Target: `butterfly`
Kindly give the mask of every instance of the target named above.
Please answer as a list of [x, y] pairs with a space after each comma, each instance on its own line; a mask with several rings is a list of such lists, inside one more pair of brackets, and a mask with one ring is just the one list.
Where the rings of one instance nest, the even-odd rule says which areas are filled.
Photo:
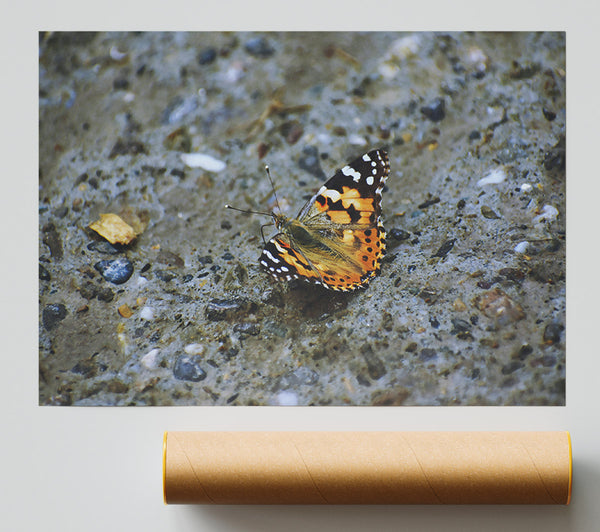
[[303, 207], [295, 218], [287, 217], [280, 213], [270, 212], [278, 233], [266, 243], [259, 260], [262, 267], [276, 279], [288, 281], [300, 279], [337, 291], [350, 291], [365, 286], [379, 273], [386, 246], [386, 235], [381, 219], [381, 203], [382, 191], [390, 170], [387, 153], [381, 149], [375, 149], [356, 159], [336, 172]]

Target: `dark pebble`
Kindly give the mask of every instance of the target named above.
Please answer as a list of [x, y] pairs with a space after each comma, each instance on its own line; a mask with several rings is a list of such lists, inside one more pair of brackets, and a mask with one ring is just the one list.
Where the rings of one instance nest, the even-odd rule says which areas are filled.
[[523, 344], [525, 345], [522, 345], [517, 354], [517, 358], [521, 359], [519, 360], [524, 360], [533, 352], [533, 348], [528, 344]]
[[51, 304], [46, 306], [43, 310], [42, 315], [42, 321], [43, 325], [46, 330], [51, 330], [57, 326], [59, 322], [63, 320], [67, 315], [67, 311], [65, 305], [61, 304]]
[[185, 178], [185, 174], [184, 170], [176, 169], [176, 168], [171, 171], [171, 175], [172, 175], [181, 179], [183, 179]]
[[289, 145], [293, 145], [300, 139], [304, 132], [303, 125], [299, 122], [294, 120], [283, 123], [280, 127], [280, 132], [281, 134]]
[[194, 276], [191, 274], [187, 274], [183, 276], [181, 280], [182, 283], [186, 283], [192, 280]]
[[418, 206], [419, 209], [425, 209], [432, 205], [436, 204], [440, 202], [440, 198], [439, 197], [436, 197], [428, 199], [427, 200], [419, 205]]
[[554, 169], [564, 171], [566, 166], [566, 145], [565, 138], [561, 137], [555, 146], [552, 147], [546, 154], [543, 161], [544, 168], [549, 171]]
[[109, 302], [113, 300], [115, 295], [113, 291], [109, 288], [105, 287], [98, 289], [96, 296], [99, 301]]
[[42, 240], [45, 245], [47, 245], [50, 250], [51, 256], [60, 261], [63, 257], [63, 250], [62, 241], [53, 223], [49, 223], [44, 226], [42, 230], [44, 234]]
[[464, 199], [460, 199], [457, 203], [456, 207], [458, 208], [456, 209], [463, 210], [466, 205], [466, 200]]
[[451, 334], [456, 334], [460, 332], [464, 332], [470, 330], [472, 327], [470, 323], [465, 320], [456, 318], [451, 320], [453, 327]]
[[246, 52], [253, 56], [263, 58], [269, 57], [275, 53], [275, 49], [271, 46], [267, 39], [263, 37], [257, 37], [251, 39], [245, 43], [244, 48]]
[[68, 207], [64, 206], [57, 208], [53, 213], [53, 215], [57, 218], [61, 219], [65, 217], [68, 213]]
[[418, 358], [422, 361], [426, 361], [431, 360], [437, 358], [437, 353], [435, 349], [429, 348], [423, 348], [420, 353]]
[[47, 269], [41, 264], [39, 264], [39, 279], [42, 281], [49, 281], [51, 280], [51, 276]]
[[500, 219], [500, 217], [494, 210], [489, 207], [485, 205], [481, 207], [481, 212], [485, 219]]
[[517, 281], [522, 281], [525, 276], [524, 272], [516, 268], [502, 268], [498, 273], [503, 276], [510, 280]]
[[88, 250], [110, 255], [114, 255], [119, 254], [120, 250], [108, 242], [104, 241], [91, 241], [87, 246]]
[[318, 153], [318, 149], [314, 146], [307, 146], [303, 148], [302, 155], [298, 162], [299, 167], [304, 170], [308, 172], [312, 175], [320, 179], [325, 179], [326, 175], [325, 174], [320, 166], [319, 158]]
[[174, 273], [168, 270], [156, 270], [155, 273], [158, 278], [164, 282], [169, 282], [175, 278], [176, 276]]
[[442, 258], [446, 256], [452, 249], [457, 239], [453, 238], [455, 239], [450, 239], [444, 242], [432, 257], [438, 257]]
[[113, 81], [113, 89], [116, 90], [124, 90], [128, 89], [129, 85], [129, 81], [127, 79], [123, 78], [118, 78]]
[[211, 256], [210, 255], [206, 255], [206, 256], [199, 257], [199, 262], [204, 265], [213, 263], [213, 260]]
[[504, 365], [501, 370], [503, 375], [507, 375], [511, 374], [520, 369], [524, 367], [523, 363], [517, 360], [513, 360], [508, 364]]
[[198, 63], [201, 65], [207, 65], [213, 63], [217, 57], [217, 52], [215, 48], [210, 47], [205, 49], [199, 53], [198, 58]]
[[425, 117], [434, 122], [439, 122], [445, 118], [445, 100], [441, 98], [436, 98], [429, 104], [425, 106], [421, 107], [420, 111]]
[[549, 323], [545, 328], [543, 335], [543, 339], [544, 343], [549, 345], [554, 344], [560, 342], [562, 331], [564, 330], [564, 326], [560, 324], [556, 323]]
[[118, 139], [114, 145], [109, 155], [109, 159], [113, 159], [121, 155], [130, 155], [147, 154], [147, 152], [144, 144], [138, 141], [132, 139], [126, 140]]
[[553, 121], [556, 117], [556, 113], [544, 107], [542, 110], [543, 112], [544, 117], [549, 121]]
[[81, 375], [85, 378], [89, 378], [93, 377], [97, 374], [98, 370], [97, 365], [93, 359], [89, 358], [75, 364], [70, 370], [73, 373]]
[[391, 238], [397, 241], [402, 241], [406, 240], [411, 237], [409, 232], [402, 229], [397, 228], [393, 228], [389, 230], [389, 234]]
[[166, 265], [170, 267], [182, 268], [185, 264], [184, 260], [178, 255], [172, 252], [164, 250], [161, 250], [158, 255], [156, 260], [160, 263]]
[[300, 385], [312, 385], [318, 382], [319, 376], [315, 371], [305, 367], [300, 367], [283, 375], [282, 375], [274, 389], [287, 389], [294, 388]]
[[206, 318], [212, 321], [217, 321], [224, 320], [242, 312], [250, 310], [253, 306], [249, 301], [243, 298], [236, 298], [232, 299], [212, 299], [208, 304], [205, 310]]
[[133, 265], [127, 258], [120, 258], [112, 260], [106, 260], [100, 261], [93, 266], [104, 278], [106, 280], [114, 284], [123, 284], [130, 278], [133, 273]]
[[473, 130], [469, 135], [469, 140], [477, 140], [481, 138], [481, 135], [479, 131], [475, 130]]
[[232, 228], [232, 223], [227, 220], [223, 220], [220, 225], [221, 229], [228, 230]]
[[88, 300], [91, 300], [95, 298], [98, 292], [96, 285], [88, 281], [83, 283], [79, 288], [79, 292], [82, 297]]
[[199, 355], [180, 355], [177, 359], [174, 365], [173, 372], [174, 377], [179, 380], [198, 382], [203, 380], [207, 377], [207, 373], [199, 366], [202, 362], [202, 357]]
[[361, 353], [363, 356], [367, 365], [367, 369], [370, 377], [374, 380], [377, 380], [384, 376], [387, 372], [387, 371], [383, 362], [376, 354], [372, 349], [371, 345], [366, 343], [361, 348]]
[[225, 252], [222, 256], [221, 258], [228, 261], [236, 259], [234, 258], [236, 257], [229, 252]]

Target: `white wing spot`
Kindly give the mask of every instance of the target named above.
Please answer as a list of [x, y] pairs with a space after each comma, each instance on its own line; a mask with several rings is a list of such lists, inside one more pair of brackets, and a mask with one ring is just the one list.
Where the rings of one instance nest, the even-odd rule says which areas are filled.
[[374, 181], [374, 180], [373, 176], [368, 176], [366, 180], [366, 181], [369, 186], [373, 185]]
[[[266, 249], [262, 251], [272, 262], [276, 263], [276, 264], [280, 262], [280, 260], [276, 258]], [[275, 244], [277, 248], [277, 244], [275, 242]]]
[[368, 154], [364, 154], [366, 155], [363, 155], [362, 159], [366, 162], [370, 161], [371, 160]]
[[347, 176], [351, 176], [355, 182], [359, 182], [362, 176], [361, 176], [360, 172], [357, 171], [348, 165], [341, 169], [343, 175]]

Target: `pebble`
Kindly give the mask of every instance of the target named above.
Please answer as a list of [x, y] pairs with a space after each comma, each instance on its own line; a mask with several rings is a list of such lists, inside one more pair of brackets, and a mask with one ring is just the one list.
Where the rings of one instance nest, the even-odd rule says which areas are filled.
[[559, 211], [555, 207], [551, 205], [544, 205], [540, 214], [532, 219], [534, 224], [539, 223], [543, 221], [551, 221], [555, 219], [559, 215]]
[[219, 321], [227, 319], [240, 312], [250, 309], [252, 305], [249, 301], [243, 298], [233, 298], [229, 299], [214, 299], [210, 300], [205, 310], [206, 318], [212, 321]]
[[100, 261], [93, 266], [102, 275], [104, 279], [114, 284], [123, 284], [130, 278], [133, 273], [133, 265], [127, 258], [120, 258], [112, 260], [106, 260]]
[[51, 276], [47, 269], [41, 264], [39, 264], [39, 279], [42, 281], [49, 281], [51, 280]]
[[234, 332], [255, 336], [259, 334], [260, 330], [260, 326], [258, 324], [245, 322], [246, 323], [239, 323], [234, 326]]
[[507, 174], [503, 168], [496, 168], [488, 173], [485, 177], [481, 178], [477, 183], [477, 186], [483, 186], [489, 184], [498, 184], [502, 182], [507, 178]]
[[157, 369], [159, 364], [159, 359], [158, 357], [160, 350], [156, 348], [150, 351], [145, 355], [141, 359], [141, 364], [146, 368], [152, 370]]
[[214, 62], [217, 56], [217, 52], [215, 48], [209, 47], [200, 52], [198, 58], [198, 63], [201, 65], [205, 65], [210, 64]]
[[283, 375], [279, 380], [278, 385], [279, 389], [287, 389], [294, 388], [301, 385], [312, 385], [319, 381], [319, 375], [315, 371], [305, 367], [300, 367]]
[[189, 344], [184, 347], [184, 352], [189, 355], [202, 355], [205, 351], [205, 346], [204, 344], [196, 343], [191, 343], [193, 344]]
[[199, 366], [202, 362], [202, 357], [198, 355], [179, 355], [175, 363], [173, 369], [173, 374], [176, 379], [187, 381], [198, 382], [203, 380], [207, 377], [207, 373]]
[[519, 242], [514, 248], [514, 251], [517, 253], [525, 253], [529, 245], [529, 242], [527, 241], [521, 241], [523, 242]]
[[383, 362], [377, 355], [373, 350], [370, 344], [366, 343], [360, 349], [363, 356], [367, 365], [367, 369], [370, 377], [374, 380], [377, 380], [384, 376], [387, 372], [386, 368]]
[[161, 117], [161, 122], [164, 124], [175, 124], [180, 122], [199, 107], [199, 103], [198, 98], [194, 95], [185, 98], [178, 96], [173, 99], [164, 110]]
[[154, 312], [153, 308], [148, 306], [144, 306], [141, 310], [139, 314], [141, 318], [148, 321], [152, 321], [154, 318]]
[[106, 241], [91, 241], [87, 246], [88, 250], [110, 255], [114, 255], [119, 254], [120, 250], [108, 242]]
[[67, 312], [66, 308], [64, 304], [51, 304], [46, 306], [43, 310], [42, 315], [42, 321], [43, 325], [46, 330], [52, 330], [67, 316]]
[[184, 164], [192, 168], [196, 168], [199, 167], [205, 170], [213, 172], [220, 172], [226, 168], [226, 163], [207, 154], [195, 153], [181, 153], [180, 157]]
[[420, 111], [425, 117], [434, 122], [439, 122], [445, 118], [445, 100], [441, 98], [435, 98], [432, 102], [425, 106], [421, 107]]
[[275, 49], [272, 47], [267, 39], [263, 37], [256, 37], [251, 39], [245, 43], [244, 48], [246, 52], [253, 56], [263, 58], [269, 57], [275, 53]]
[[418, 357], [420, 361], [428, 361], [437, 358], [437, 353], [435, 349], [429, 348], [423, 348], [420, 353]]
[[481, 207], [481, 212], [484, 218], [489, 219], [500, 219], [501, 217], [492, 209], [488, 206], [485, 205]]
[[545, 344], [550, 345], [560, 342], [561, 334], [564, 329], [563, 325], [556, 323], [550, 323], [545, 327], [543, 335], [543, 340]]
[[402, 241], [406, 240], [411, 237], [409, 232], [402, 229], [397, 228], [393, 228], [388, 231], [390, 232], [389, 233], [390, 237], [397, 241]]
[[298, 161], [298, 164], [300, 168], [308, 172], [312, 175], [320, 179], [325, 179], [326, 176], [322, 169], [320, 165], [318, 154], [318, 149], [314, 146], [307, 146], [303, 148], [302, 155]]
[[59, 234], [56, 229], [53, 223], [49, 223], [44, 226], [42, 230], [44, 234], [42, 240], [45, 245], [47, 245], [50, 250], [51, 256], [60, 261], [63, 257], [63, 250], [62, 241]]
[[277, 404], [281, 406], [298, 406], [298, 397], [296, 393], [289, 391], [282, 391], [277, 394], [276, 399]]
[[121, 155], [129, 155], [148, 154], [145, 145], [141, 142], [131, 139], [126, 140], [121, 139], [117, 139], [108, 157], [109, 159], [113, 159]]
[[438, 257], [442, 258], [446, 256], [452, 249], [457, 239], [453, 238], [448, 240], [443, 243], [437, 251], [432, 257]]

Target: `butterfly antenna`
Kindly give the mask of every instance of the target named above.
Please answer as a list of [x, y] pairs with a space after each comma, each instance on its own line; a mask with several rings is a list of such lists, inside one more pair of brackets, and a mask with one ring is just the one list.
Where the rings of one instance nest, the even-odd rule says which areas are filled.
[[271, 216], [271, 213], [258, 211], [249, 210], [241, 209], [234, 207], [230, 205], [226, 204], [223, 208], [229, 209], [248, 214], [255, 214], [262, 215]]
[[279, 213], [281, 213], [281, 209], [278, 200], [274, 184], [270, 173], [269, 166], [265, 164], [265, 170], [269, 179], [274, 194], [275, 200]]

